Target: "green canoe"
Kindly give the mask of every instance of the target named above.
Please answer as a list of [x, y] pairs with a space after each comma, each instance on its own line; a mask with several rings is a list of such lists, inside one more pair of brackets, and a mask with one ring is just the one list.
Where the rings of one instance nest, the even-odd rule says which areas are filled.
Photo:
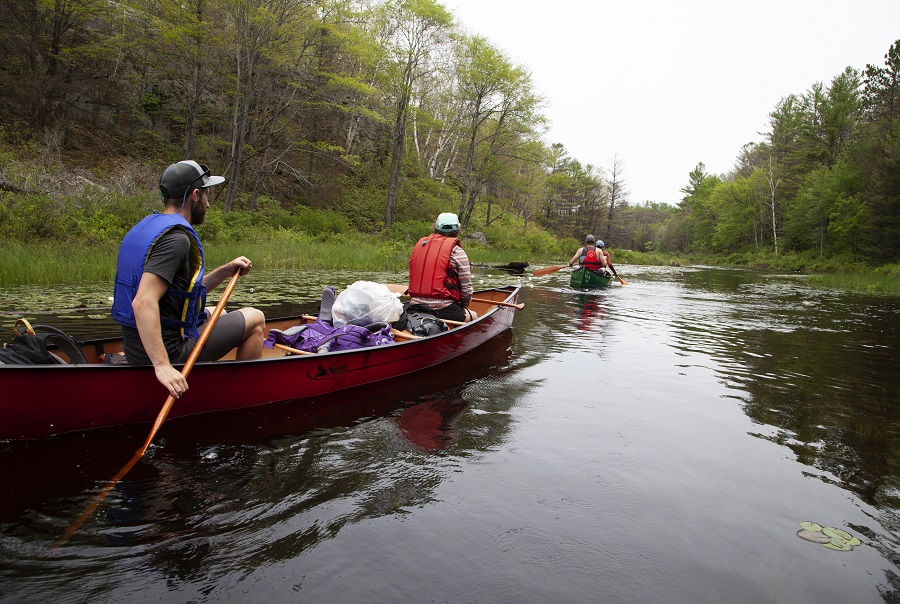
[[613, 277], [599, 274], [591, 270], [582, 267], [573, 271], [571, 275], [570, 282], [571, 287], [581, 289], [587, 289], [604, 287], [609, 284]]

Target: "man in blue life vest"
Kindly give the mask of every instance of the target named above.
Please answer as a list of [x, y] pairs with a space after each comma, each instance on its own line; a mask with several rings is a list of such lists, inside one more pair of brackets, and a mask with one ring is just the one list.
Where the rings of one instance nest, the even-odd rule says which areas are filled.
[[436, 220], [432, 234], [419, 240], [412, 251], [410, 259], [409, 290], [412, 304], [426, 304], [431, 307], [437, 317], [448, 320], [466, 322], [476, 319], [478, 314], [468, 308], [473, 292], [470, 262], [459, 240], [460, 221], [455, 213], [441, 213]]
[[609, 268], [608, 254], [603, 249], [604, 245], [603, 241], [597, 241], [594, 236], [590, 234], [586, 236], [584, 246], [580, 248], [570, 260], [568, 264], [571, 268], [576, 261], [582, 266], [605, 276], [610, 276]]
[[[242, 256], [209, 272], [205, 272], [203, 249], [199, 237], [193, 227], [203, 223], [209, 203], [209, 188], [224, 182], [224, 177], [211, 175], [208, 167], [192, 161], [180, 161], [169, 166], [162, 175], [159, 186], [165, 207], [163, 213], [155, 212], [145, 218], [126, 234], [119, 247], [112, 313], [114, 320], [122, 325], [124, 353], [128, 364], [153, 365], [158, 381], [177, 399], [188, 389], [187, 379], [172, 365], [186, 362], [210, 312], [205, 307], [206, 291], [214, 289], [240, 269], [241, 276], [252, 269], [252, 261]], [[197, 361], [215, 361], [237, 346], [237, 359], [261, 358], [265, 320], [263, 313], [256, 308], [242, 308], [236, 311], [221, 314]]]

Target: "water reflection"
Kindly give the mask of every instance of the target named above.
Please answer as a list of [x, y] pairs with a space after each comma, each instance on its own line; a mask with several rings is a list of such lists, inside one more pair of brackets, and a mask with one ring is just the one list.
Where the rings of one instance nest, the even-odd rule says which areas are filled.
[[591, 331], [596, 322], [601, 325], [606, 315], [603, 296], [598, 294], [592, 294], [580, 293], [575, 295], [576, 312], [576, 320], [575, 324], [577, 329], [585, 331]]
[[[566, 275], [523, 280], [526, 309], [517, 314], [513, 329], [474, 355], [403, 380], [333, 396], [166, 423], [151, 457], [136, 468], [60, 555], [47, 547], [146, 435], [142, 430], [121, 429], [0, 446], [0, 471], [14, 488], [0, 503], [0, 577], [9, 601], [37, 599], [58, 592], [95, 594], [98, 599], [245, 600], [248, 587], [276, 600], [341, 601], [595, 601], [599, 592], [609, 601], [848, 602], [898, 601], [900, 557], [897, 472], [900, 380], [895, 369], [900, 340], [900, 299], [810, 289], [794, 277], [705, 268], [617, 267], [632, 285], [582, 293], [567, 288]], [[850, 531], [864, 542], [850, 553], [833, 552], [796, 538], [799, 521], [814, 520]], [[294, 297], [287, 309], [317, 301], [322, 286], [287, 273], [258, 289]]]
[[[758, 432], [759, 436], [789, 447], [803, 463], [838, 477], [844, 486], [872, 505], [895, 504], [897, 484], [895, 464], [900, 457], [900, 440], [895, 428], [900, 421], [897, 393], [900, 389], [900, 374], [888, 368], [896, 361], [898, 300], [850, 294], [851, 300], [837, 293], [811, 290], [786, 282], [760, 288], [761, 278], [753, 273], [706, 270], [702, 272], [703, 294], [724, 293], [724, 297], [690, 295], [691, 307], [675, 319], [676, 348], [686, 351], [703, 351], [716, 357], [719, 377], [739, 393], [746, 413], [761, 424], [778, 429]], [[689, 277], [695, 293], [697, 276]]]

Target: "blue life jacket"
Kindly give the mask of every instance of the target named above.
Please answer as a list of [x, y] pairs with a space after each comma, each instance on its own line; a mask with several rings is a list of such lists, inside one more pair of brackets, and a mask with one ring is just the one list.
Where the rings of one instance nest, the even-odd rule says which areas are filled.
[[161, 325], [180, 328], [183, 340], [189, 337], [199, 338], [199, 327], [205, 322], [207, 317], [204, 311], [206, 300], [206, 289], [202, 282], [204, 271], [204, 256], [199, 237], [190, 224], [180, 214], [163, 214], [155, 212], [145, 218], [129, 231], [123, 239], [118, 253], [112, 316], [116, 322], [126, 326], [137, 328], [132, 306], [144, 269], [145, 263], [153, 247], [162, 236], [174, 229], [181, 229], [190, 235], [191, 245], [189, 256], [191, 276], [187, 292], [169, 286], [166, 294], [184, 299], [180, 320], [161, 316]]

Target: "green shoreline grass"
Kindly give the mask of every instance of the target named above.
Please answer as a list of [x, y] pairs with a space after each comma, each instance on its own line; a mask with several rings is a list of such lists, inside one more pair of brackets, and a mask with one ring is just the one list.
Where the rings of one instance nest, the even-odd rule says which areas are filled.
[[[408, 268], [410, 246], [396, 242], [372, 240], [325, 242], [310, 239], [302, 242], [283, 240], [256, 242], [217, 243], [204, 246], [207, 267], [216, 267], [242, 255], [251, 259], [257, 269], [299, 268], [317, 270], [403, 271]], [[117, 246], [99, 247], [82, 247], [45, 244], [26, 246], [19, 244], [0, 245], [0, 287], [69, 284], [114, 280]], [[472, 263], [505, 264], [511, 262], [535, 262], [526, 252], [505, 250], [495, 251], [473, 247], [466, 247]]]
[[[214, 243], [206, 246], [206, 260], [209, 267], [219, 266], [240, 255], [250, 257], [257, 269], [297, 268], [316, 270], [403, 271], [408, 265], [410, 243], [362, 237], [349, 240], [324, 241], [310, 237], [272, 237], [265, 241], [245, 241], [230, 243]], [[117, 246], [89, 246], [50, 244], [27, 245], [9, 243], [0, 245], [0, 286], [75, 284], [100, 281], [111, 281], [114, 277]], [[684, 266], [698, 264], [741, 267], [808, 275], [807, 283], [819, 287], [875, 293], [900, 294], [900, 264], [876, 268], [845, 264], [845, 270], [832, 272], [799, 269], [791, 258], [762, 258], [758, 257], [716, 258], [611, 250], [617, 266], [632, 264]], [[566, 259], [554, 258], [537, 258], [522, 250], [494, 250], [468, 244], [467, 251], [474, 264], [506, 264], [512, 262], [528, 262], [535, 266], [565, 263]]]

